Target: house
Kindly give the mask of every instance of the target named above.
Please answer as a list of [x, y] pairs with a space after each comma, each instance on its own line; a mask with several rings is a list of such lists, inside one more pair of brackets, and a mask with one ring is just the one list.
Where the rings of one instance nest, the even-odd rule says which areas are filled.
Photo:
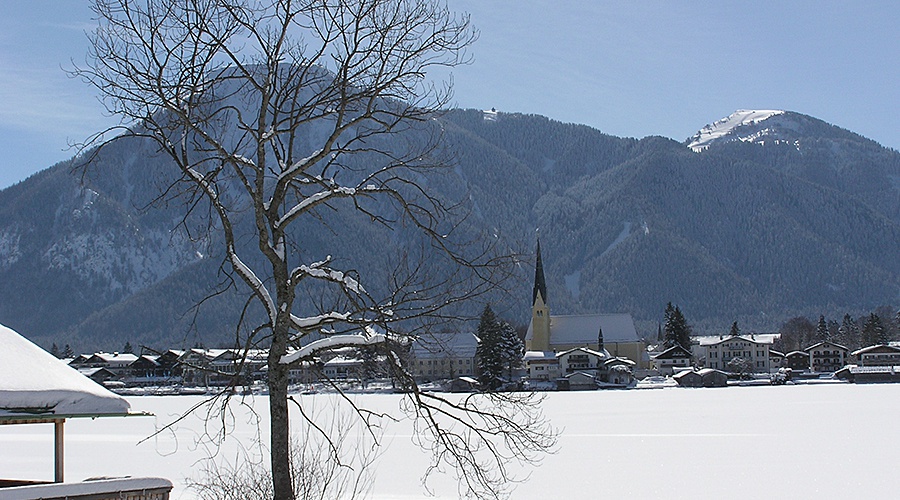
[[753, 373], [767, 373], [771, 372], [770, 348], [774, 340], [771, 335], [743, 334], [745, 335], [733, 335], [706, 337], [697, 338], [698, 345], [705, 354], [702, 358], [704, 367], [721, 370], [726, 370], [730, 362], [737, 358], [743, 359]]
[[702, 385], [704, 387], [727, 387], [728, 374], [723, 371], [709, 368], [705, 368], [698, 371], [701, 377]]
[[620, 357], [613, 357], [605, 361], [598, 375], [600, 382], [607, 384], [618, 386], [626, 386], [634, 383], [634, 368], [637, 364], [628, 358]]
[[524, 361], [529, 379], [534, 380], [548, 381], [557, 379], [561, 373], [558, 359], [553, 351], [526, 351], [524, 357]]
[[813, 372], [826, 373], [832, 373], [837, 371], [847, 364], [849, 350], [845, 347], [829, 341], [825, 341], [809, 346], [803, 350], [809, 354], [810, 363], [809, 367]]
[[802, 351], [793, 351], [785, 354], [785, 363], [786, 367], [791, 369], [794, 371], [805, 371], [809, 370], [810, 364], [810, 357], [808, 352]]
[[692, 361], [692, 353], [680, 345], [677, 344], [652, 357], [652, 367], [661, 374], [666, 375], [671, 375], [677, 371], [691, 367]]
[[840, 379], [859, 384], [870, 383], [896, 383], [900, 382], [900, 366], [864, 366], [848, 365], [835, 372], [834, 376]]
[[597, 379], [593, 374], [581, 371], [580, 371], [567, 374], [557, 380], [557, 389], [562, 390], [580, 391], [583, 390], [594, 390], [598, 389]]
[[410, 349], [410, 372], [417, 380], [428, 381], [451, 379], [458, 377], [477, 377], [476, 353], [478, 344], [478, 338], [471, 332], [440, 332], [417, 337], [413, 342]]
[[702, 377], [697, 371], [691, 370], [682, 370], [672, 377], [680, 387], [702, 387]]
[[875, 345], [866, 347], [853, 352], [852, 355], [856, 358], [858, 366], [900, 366], [900, 348], [889, 345]]
[[130, 365], [138, 359], [136, 355], [132, 353], [120, 353], [116, 352], [112, 353], [99, 352], [90, 356], [80, 367], [106, 368], [120, 379], [130, 375]]
[[770, 349], [769, 353], [770, 363], [771, 368], [774, 370], [785, 366], [785, 355], [779, 351], [774, 350]]
[[591, 371], [596, 372], [601, 369], [603, 364], [610, 356], [608, 352], [602, 352], [584, 347], [579, 347], [556, 353], [559, 364], [559, 369], [562, 374], [568, 374], [581, 371]]
[[684, 370], [674, 375], [673, 378], [681, 387], [727, 387], [728, 374], [723, 371], [710, 368], [705, 368], [697, 371], [691, 370]]
[[356, 379], [361, 371], [363, 361], [353, 356], [337, 355], [324, 362], [322, 369], [322, 373], [328, 380], [341, 380]]
[[575, 315], [551, 315], [550, 310], [539, 242], [538, 241], [532, 304], [532, 314], [525, 338], [526, 351], [547, 352], [562, 352], [582, 347], [601, 352], [605, 351], [615, 357], [626, 357], [638, 363], [641, 368], [645, 367], [645, 344], [638, 335], [631, 315], [626, 313]]

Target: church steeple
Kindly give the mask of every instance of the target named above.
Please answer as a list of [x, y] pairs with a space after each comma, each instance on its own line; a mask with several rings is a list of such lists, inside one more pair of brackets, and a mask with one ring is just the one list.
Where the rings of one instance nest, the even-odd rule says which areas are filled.
[[547, 291], [545, 278], [542, 263], [540, 241], [538, 238], [537, 242], [536, 259], [535, 276], [534, 283], [532, 304], [534, 304], [537, 299], [539, 293], [542, 300], [546, 305], [547, 301]]
[[526, 350], [550, 351], [550, 333], [551, 321], [549, 313], [549, 307], [547, 303], [547, 288], [542, 263], [540, 242], [538, 238], [532, 308], [531, 340], [526, 339]]

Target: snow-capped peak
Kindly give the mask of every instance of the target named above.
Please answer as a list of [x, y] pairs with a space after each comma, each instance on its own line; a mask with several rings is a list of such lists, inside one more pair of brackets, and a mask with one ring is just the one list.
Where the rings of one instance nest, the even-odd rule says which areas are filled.
[[698, 132], [688, 140], [688, 147], [697, 152], [707, 149], [711, 144], [729, 136], [733, 136], [730, 140], [750, 140], [752, 139], [737, 136], [735, 130], [741, 127], [756, 125], [774, 116], [781, 115], [786, 112], [782, 110], [739, 110], [727, 117], [705, 126]]

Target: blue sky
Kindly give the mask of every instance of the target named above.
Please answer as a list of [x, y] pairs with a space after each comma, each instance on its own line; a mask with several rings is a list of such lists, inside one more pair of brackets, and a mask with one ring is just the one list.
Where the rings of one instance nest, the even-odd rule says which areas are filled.
[[[661, 135], [682, 141], [705, 125], [740, 109], [784, 109], [806, 113], [900, 150], [900, 5], [894, 2], [770, 1], [742, 2], [594, 1], [558, 0], [554, 1], [448, 0], [453, 9], [468, 11], [482, 35], [472, 48], [473, 64], [453, 70], [457, 106], [539, 114], [562, 121], [588, 124], [612, 135], [638, 137]], [[0, 189], [74, 154], [67, 146], [114, 122], [104, 112], [90, 88], [68, 77], [62, 69], [83, 60], [87, 45], [84, 33], [93, 24], [86, 0], [29, 0], [4, 3], [0, 31]]]

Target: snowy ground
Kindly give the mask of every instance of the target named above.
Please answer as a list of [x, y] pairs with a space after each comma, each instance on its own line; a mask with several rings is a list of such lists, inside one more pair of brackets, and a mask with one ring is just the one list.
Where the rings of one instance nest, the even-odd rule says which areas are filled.
[[[733, 387], [718, 389], [666, 389], [548, 394], [545, 408], [553, 423], [561, 429], [558, 453], [549, 456], [511, 496], [516, 499], [581, 497], [592, 492], [607, 498], [892, 498], [896, 496], [895, 473], [900, 445], [900, 428], [894, 420], [900, 413], [900, 384], [870, 385], [829, 384], [770, 387]], [[165, 433], [141, 444], [136, 443], [200, 397], [129, 397], [134, 410], [154, 412], [157, 417], [72, 420], [66, 424], [66, 479], [79, 480], [93, 476], [149, 475], [166, 477], [179, 484], [172, 498], [192, 498], [193, 494], [180, 486], [185, 477], [196, 473], [211, 449], [195, 444], [203, 426], [197, 417], [180, 424], [174, 433]], [[419, 480], [428, 460], [410, 441], [410, 425], [401, 423], [386, 427], [387, 451], [378, 460], [371, 495], [376, 498], [425, 498]], [[0, 477], [52, 479], [52, 425], [0, 426]], [[249, 447], [255, 433], [244, 410], [236, 408], [233, 435]], [[379, 409], [395, 408], [399, 395], [358, 395], [358, 401]], [[439, 498], [457, 497], [452, 478], [442, 477], [432, 483]], [[324, 411], [331, 396], [321, 394], [301, 397]], [[230, 439], [218, 456], [232, 458], [239, 455], [237, 439]], [[255, 406], [264, 411], [264, 399], [257, 397]]]

